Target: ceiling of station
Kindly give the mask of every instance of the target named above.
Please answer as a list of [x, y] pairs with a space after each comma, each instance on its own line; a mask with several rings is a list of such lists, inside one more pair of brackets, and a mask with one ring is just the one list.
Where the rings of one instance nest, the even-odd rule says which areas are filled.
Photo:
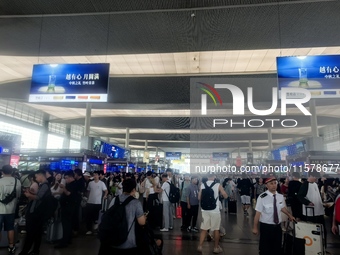
[[[115, 139], [121, 142], [125, 136], [126, 128], [130, 129], [131, 145], [139, 149], [147, 139], [151, 147], [170, 148], [190, 148], [190, 135], [199, 133], [207, 147], [231, 151], [238, 147], [247, 148], [251, 139], [255, 150], [267, 149], [267, 127], [254, 129], [234, 128], [213, 130], [209, 129], [197, 131], [190, 129], [190, 117], [194, 116], [190, 108], [190, 79], [216, 77], [241, 83], [246, 87], [256, 83], [263, 88], [256, 96], [256, 106], [267, 107], [270, 102], [271, 88], [276, 86], [276, 56], [340, 54], [340, 32], [338, 11], [340, 7], [340, 1], [290, 0], [283, 1], [261, 0], [226, 0], [158, 1], [118, 0], [36, 1], [30, 0], [22, 1], [2, 0], [0, 4], [0, 38], [6, 38], [0, 41], [0, 97], [21, 103], [50, 115], [49, 120], [55, 122], [83, 125], [86, 112], [84, 104], [35, 104], [27, 103], [33, 64], [92, 63], [110, 63], [109, 103], [93, 104], [91, 131], [93, 135]], [[275, 147], [310, 135], [310, 117], [301, 117], [297, 128], [291, 129], [275, 127], [272, 131]], [[319, 126], [340, 123], [339, 100], [317, 100], [317, 110]], [[287, 118], [296, 117], [301, 113], [298, 109], [288, 107]], [[210, 110], [217, 116], [231, 117], [231, 111]], [[280, 108], [271, 117], [279, 116]], [[246, 111], [245, 118], [250, 118], [250, 113]]]

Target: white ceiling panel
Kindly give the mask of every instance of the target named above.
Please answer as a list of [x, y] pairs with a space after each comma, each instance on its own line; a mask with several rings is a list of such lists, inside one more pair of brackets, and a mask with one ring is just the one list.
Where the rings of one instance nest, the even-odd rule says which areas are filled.
[[281, 56], [304, 55], [315, 55], [336, 54], [340, 54], [340, 46], [338, 47], [300, 48], [282, 49], [273, 49], [226, 51], [185, 52], [171, 53], [136, 54], [97, 56], [71, 56], [49, 57], [22, 57], [0, 56], [0, 82], [22, 79], [28, 79], [31, 77], [33, 64], [76, 63], [95, 63], [106, 62], [111, 64], [110, 73], [111, 76], [124, 76], [135, 75], [139, 76], [148, 75], [161, 75], [200, 74], [231, 74], [235, 73], [239, 74], [260, 72], [265, 73], [272, 73], [276, 71], [276, 57]]

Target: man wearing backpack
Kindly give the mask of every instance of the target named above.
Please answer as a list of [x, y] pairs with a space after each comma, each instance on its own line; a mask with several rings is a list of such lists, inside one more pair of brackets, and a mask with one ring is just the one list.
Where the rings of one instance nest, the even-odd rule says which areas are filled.
[[219, 202], [218, 198], [220, 193], [224, 198], [228, 197], [222, 186], [218, 183], [214, 182], [216, 177], [213, 173], [207, 174], [208, 180], [203, 182], [199, 194], [199, 199], [201, 202], [202, 219], [201, 228], [200, 241], [199, 245], [197, 249], [198, 252], [202, 252], [202, 246], [204, 242], [208, 230], [214, 231], [214, 248], [213, 253], [217, 254], [223, 252], [222, 248], [219, 246], [220, 232], [221, 216], [219, 208]]
[[[44, 198], [51, 194], [50, 187], [46, 177], [46, 170], [39, 170], [35, 172], [36, 181], [39, 183], [39, 188], [36, 195], [32, 194], [27, 189], [24, 194], [31, 202], [28, 204], [26, 212], [26, 236], [23, 248], [19, 255], [38, 255], [40, 251], [40, 248], [43, 231], [43, 227], [46, 219], [43, 214], [46, 212], [46, 208], [44, 208]], [[33, 249], [31, 253], [30, 251], [32, 246], [33, 244]]]
[[161, 188], [162, 190], [163, 211], [164, 226], [165, 227], [159, 230], [162, 232], [167, 232], [170, 230], [168, 229], [173, 229], [173, 212], [171, 207], [172, 205], [170, 201], [169, 200], [170, 188], [170, 184], [168, 181], [168, 175], [166, 174], [162, 174], [162, 181], [163, 183]]
[[[10, 165], [5, 165], [2, 169], [3, 176], [0, 180], [0, 230], [4, 225], [4, 230], [7, 231], [8, 244], [8, 248], [9, 254], [15, 254], [15, 249], [16, 251], [14, 236], [15, 236], [14, 229], [15, 216], [15, 212], [17, 201], [21, 194], [21, 185], [20, 181], [11, 176], [13, 170]], [[6, 237], [0, 237], [0, 239]]]
[[109, 205], [109, 209], [103, 216], [102, 221], [99, 227], [99, 237], [101, 241], [101, 245], [99, 255], [115, 254], [116, 255], [137, 255], [137, 245], [135, 233], [135, 226], [136, 222], [140, 225], [145, 225], [146, 221], [142, 206], [139, 200], [132, 198], [136, 191], [136, 183], [133, 179], [123, 181], [123, 194], [114, 198]]

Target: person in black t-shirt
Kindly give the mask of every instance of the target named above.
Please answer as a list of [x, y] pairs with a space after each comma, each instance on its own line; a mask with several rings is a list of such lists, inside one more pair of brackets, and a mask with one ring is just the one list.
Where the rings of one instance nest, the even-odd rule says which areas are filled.
[[81, 203], [84, 192], [85, 194], [86, 188], [85, 190], [86, 185], [85, 178], [84, 180], [83, 174], [81, 169], [75, 169], [74, 172], [75, 182], [77, 191], [76, 208], [76, 213], [75, 218], [73, 224], [73, 230], [75, 233], [76, 235], [79, 230], [81, 210]]
[[301, 219], [302, 213], [302, 204], [298, 198], [297, 196], [302, 184], [299, 180], [300, 176], [300, 173], [296, 172], [293, 172], [292, 177], [293, 175], [293, 180], [290, 181], [288, 185], [288, 190], [287, 199], [286, 203], [290, 205], [291, 206], [292, 214], [295, 218], [300, 219]]
[[63, 192], [60, 198], [61, 214], [61, 218], [63, 229], [63, 237], [59, 244], [54, 247], [56, 248], [64, 248], [68, 246], [71, 242], [72, 238], [72, 230], [73, 222], [76, 218], [77, 211], [76, 210], [76, 203], [78, 194], [77, 193], [77, 185], [75, 181], [73, 171], [67, 171], [64, 176], [66, 182], [66, 186], [61, 184], [60, 187], [63, 188]]
[[244, 215], [249, 215], [248, 210], [251, 204], [250, 193], [252, 188], [252, 184], [249, 178], [248, 179], [245, 173], [242, 173], [242, 180], [239, 181], [237, 187], [239, 190], [239, 191], [241, 198], [242, 206], [243, 204]]

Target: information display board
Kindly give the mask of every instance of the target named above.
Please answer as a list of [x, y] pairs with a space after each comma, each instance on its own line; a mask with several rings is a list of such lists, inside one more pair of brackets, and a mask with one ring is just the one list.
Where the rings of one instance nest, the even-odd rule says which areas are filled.
[[[303, 88], [311, 91], [311, 98], [336, 98], [340, 97], [340, 55], [320, 55], [316, 56], [311, 56], [277, 57], [277, 69], [278, 79], [279, 95], [282, 88]], [[302, 98], [298, 93], [289, 93], [288, 98]]]
[[33, 66], [33, 71], [32, 75], [31, 88], [29, 98], [29, 102], [107, 102], [108, 87], [109, 81], [109, 71], [110, 67], [108, 63], [102, 63], [98, 64], [38, 64]]
[[182, 153], [180, 152], [167, 152], [165, 153], [166, 159], [171, 160], [177, 160], [181, 159]]

